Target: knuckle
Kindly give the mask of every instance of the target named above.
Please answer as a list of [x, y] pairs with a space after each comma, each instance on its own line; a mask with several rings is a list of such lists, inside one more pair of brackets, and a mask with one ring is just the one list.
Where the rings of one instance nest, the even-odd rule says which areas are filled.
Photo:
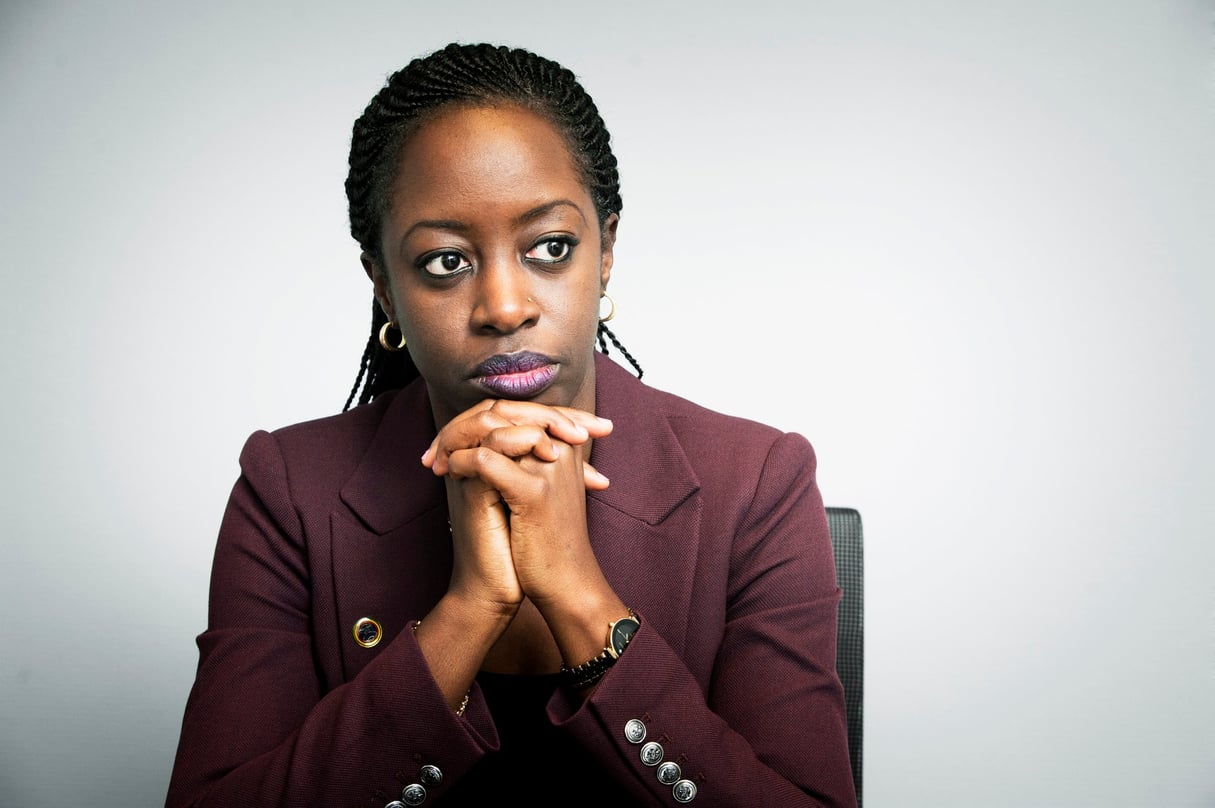
[[506, 421], [510, 421], [513, 412], [517, 410], [518, 402], [500, 399], [494, 402], [489, 409], [484, 412], [486, 416], [499, 422]]

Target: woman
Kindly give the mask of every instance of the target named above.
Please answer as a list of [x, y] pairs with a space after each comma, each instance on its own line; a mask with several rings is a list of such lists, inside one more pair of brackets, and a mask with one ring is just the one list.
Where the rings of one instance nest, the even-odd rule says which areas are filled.
[[713, 413], [647, 387], [594, 351], [614, 304], [606, 297], [621, 206], [615, 160], [598, 110], [568, 70], [523, 50], [453, 44], [395, 73], [355, 124], [347, 185], [352, 229], [376, 295], [372, 333], [352, 399], [367, 376], [361, 405], [343, 415], [250, 437], [221, 531], [213, 571], [210, 613], [168, 798], [169, 806], [480, 804], [511, 784], [526, 803], [579, 802], [588, 791], [629, 805], [840, 805], [853, 803], [841, 688], [834, 672], [837, 589], [811, 448], [801, 437]]

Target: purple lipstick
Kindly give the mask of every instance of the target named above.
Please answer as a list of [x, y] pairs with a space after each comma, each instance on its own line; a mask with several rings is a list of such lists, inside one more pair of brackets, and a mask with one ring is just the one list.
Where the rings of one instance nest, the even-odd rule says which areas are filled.
[[551, 384], [557, 373], [558, 366], [549, 356], [531, 352], [494, 355], [481, 363], [474, 369], [474, 378], [477, 383], [492, 394], [508, 399], [528, 399], [540, 393]]

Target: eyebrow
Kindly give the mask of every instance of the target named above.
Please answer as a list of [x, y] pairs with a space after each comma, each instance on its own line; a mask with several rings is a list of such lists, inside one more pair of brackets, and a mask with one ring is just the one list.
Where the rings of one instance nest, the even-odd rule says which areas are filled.
[[566, 206], [573, 208], [585, 224], [586, 218], [581, 209], [577, 204], [570, 200], [566, 199], [557, 199], [543, 204], [524, 213], [516, 219], [516, 224], [525, 224], [542, 217], [557, 207]]
[[[515, 219], [514, 224], [519, 225], [526, 224], [542, 217], [558, 207], [572, 207], [585, 224], [587, 220], [581, 209], [577, 204], [570, 200], [562, 198], [542, 204], [526, 211]], [[436, 220], [420, 220], [409, 227], [402, 236], [402, 244], [415, 230], [422, 229], [448, 230], [459, 232], [467, 231], [470, 227], [466, 223], [455, 220], [434, 219]]]

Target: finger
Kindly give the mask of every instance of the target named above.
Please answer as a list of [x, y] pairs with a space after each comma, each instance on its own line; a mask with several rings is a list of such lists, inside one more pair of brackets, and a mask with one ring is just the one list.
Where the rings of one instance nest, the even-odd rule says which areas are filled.
[[523, 401], [497, 400], [492, 407], [493, 412], [516, 424], [534, 424], [542, 427], [557, 439], [573, 444], [585, 443], [590, 437], [589, 430], [579, 421], [584, 419], [575, 420], [570, 414], [580, 412], [570, 408], [558, 407]]
[[558, 457], [553, 461], [540, 461], [531, 452], [517, 459], [508, 457], [483, 446], [454, 452], [449, 457], [450, 477], [457, 479], [476, 478], [497, 491], [513, 515], [546, 512], [553, 506], [553, 497], [561, 496], [560, 492], [575, 495], [580, 502], [585, 498], [587, 469], [590, 468], [592, 483], [597, 491], [608, 486], [607, 478], [581, 460], [579, 448], [554, 441], [553, 448]]
[[608, 419], [583, 410], [559, 406], [554, 408], [585, 429], [591, 438], [597, 438], [604, 437], [611, 433], [613, 426], [612, 422]]
[[[503, 400], [487, 400], [459, 415], [441, 429], [422, 458], [422, 462], [438, 476], [448, 473], [447, 459], [452, 452], [485, 444], [486, 436], [493, 431], [514, 425], [536, 427], [558, 439], [577, 445], [585, 442], [591, 437], [587, 429], [563, 412], [581, 413], [569, 408], [558, 408], [534, 403]], [[552, 454], [542, 449], [541, 459], [553, 460]], [[595, 418], [582, 412], [578, 417], [583, 420]], [[602, 432], [603, 426], [596, 423], [596, 431]]]
[[522, 402], [502, 400], [495, 404], [493, 409], [516, 423], [529, 422], [542, 425], [556, 438], [572, 445], [579, 445], [592, 438], [603, 437], [611, 433], [613, 426], [611, 421], [587, 411], [571, 407], [542, 405], [534, 402]]
[[447, 459], [453, 451], [472, 448], [481, 445], [487, 435], [497, 429], [511, 427], [516, 424], [489, 407], [471, 409], [454, 419], [441, 429], [423, 456], [423, 464], [428, 466], [437, 475], [441, 476], [447, 473]]
[[423, 465], [430, 468], [438, 456], [438, 449], [440, 438], [447, 427], [462, 421], [492, 407], [494, 403], [494, 399], [485, 399], [457, 416], [440, 430], [421, 457]]
[[[422, 456], [421, 462], [440, 477], [448, 472], [447, 458], [451, 452], [485, 444], [485, 434], [509, 424], [540, 426], [555, 439], [574, 445], [580, 445], [592, 438], [603, 437], [611, 433], [613, 426], [610, 420], [576, 408], [544, 405], [533, 402], [486, 399], [463, 412], [443, 427]], [[555, 459], [549, 454], [543, 453], [536, 456], [546, 460]], [[508, 451], [513, 457], [519, 454]]]
[[516, 458], [531, 454], [544, 461], [553, 461], [559, 458], [553, 444], [553, 440], [545, 430], [534, 424], [524, 426], [512, 426], [495, 429], [482, 438], [480, 445], [512, 458]]
[[[462, 435], [481, 426], [498, 426], [501, 419], [517, 425], [532, 424], [544, 427], [554, 437], [576, 446], [591, 438], [607, 436], [612, 430], [611, 421], [583, 410], [569, 407], [544, 405], [533, 402], [506, 400], [485, 400], [456, 417], [440, 432], [452, 430]], [[441, 438], [437, 436], [435, 446], [441, 445]], [[474, 444], [467, 442], [466, 448]]]
[[588, 490], [604, 490], [609, 487], [610, 483], [609, 479], [588, 463], [584, 462], [583, 467], [585, 488]]
[[454, 479], [477, 478], [498, 492], [502, 499], [508, 503], [541, 498], [545, 481], [532, 473], [515, 460], [485, 447], [454, 451], [448, 459], [450, 467], [449, 475]]

